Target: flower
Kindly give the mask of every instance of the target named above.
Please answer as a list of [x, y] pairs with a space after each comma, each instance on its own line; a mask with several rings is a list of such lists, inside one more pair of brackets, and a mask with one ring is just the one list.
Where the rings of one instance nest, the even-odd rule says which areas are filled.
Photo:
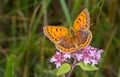
[[66, 58], [70, 59], [71, 57], [71, 53], [67, 53], [63, 52], [63, 57]]
[[56, 68], [60, 67], [62, 63], [66, 61], [67, 58], [70, 58], [70, 53], [62, 53], [57, 51], [52, 57], [51, 59], [50, 57], [50, 62], [52, 62], [56, 64]]
[[50, 62], [52, 62], [56, 64], [56, 68], [60, 67], [62, 62], [62, 57], [61, 53], [57, 51], [52, 57], [50, 60]]
[[75, 56], [78, 61], [81, 61], [83, 59], [83, 55], [81, 54], [76, 54]]
[[74, 51], [70, 53], [61, 52], [57, 51], [56, 52], [52, 57], [51, 59], [50, 57], [50, 62], [54, 63], [56, 66], [56, 68], [59, 68], [60, 67], [62, 63], [66, 62], [72, 58], [70, 57], [72, 57], [77, 60], [77, 64], [79, 62], [84, 62], [87, 66], [87, 64], [91, 64], [93, 66], [97, 64], [98, 64], [98, 63], [101, 59], [101, 55], [104, 50], [102, 49], [100, 49], [100, 50], [91, 46], [88, 46], [79, 50]]
[[[76, 57], [78, 61], [82, 61], [86, 64], [92, 64], [93, 67], [95, 64], [99, 64], [98, 63], [101, 59], [101, 54], [103, 51], [101, 48], [99, 51], [99, 49], [89, 46], [86, 47], [81, 49], [82, 50], [77, 51], [76, 55], [78, 55]], [[81, 53], [80, 54], [80, 52], [81, 52]]]

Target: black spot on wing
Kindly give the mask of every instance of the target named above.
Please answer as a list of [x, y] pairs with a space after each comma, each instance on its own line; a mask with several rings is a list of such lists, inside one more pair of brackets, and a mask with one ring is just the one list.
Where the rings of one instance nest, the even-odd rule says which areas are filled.
[[54, 35], [55, 36], [56, 36], [55, 32]]
[[81, 18], [79, 18], [79, 21], [81, 21]]
[[56, 41], [58, 41], [56, 37], [55, 40]]
[[58, 29], [56, 28], [57, 33], [58, 31]]
[[62, 29], [59, 30], [62, 31]]

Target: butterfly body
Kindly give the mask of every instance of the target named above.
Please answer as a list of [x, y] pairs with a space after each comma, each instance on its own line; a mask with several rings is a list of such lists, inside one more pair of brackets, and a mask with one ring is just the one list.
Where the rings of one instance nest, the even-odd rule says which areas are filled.
[[89, 28], [90, 24], [90, 20], [89, 13], [87, 9], [84, 9], [76, 19], [73, 25], [74, 26], [69, 28], [62, 26], [50, 26], [52, 25], [48, 26], [44, 26], [43, 29], [45, 34], [56, 46], [56, 48], [63, 52], [72, 52], [72, 51], [80, 49], [87, 46], [87, 44], [88, 46], [91, 40], [92, 36], [91, 30], [90, 32]]

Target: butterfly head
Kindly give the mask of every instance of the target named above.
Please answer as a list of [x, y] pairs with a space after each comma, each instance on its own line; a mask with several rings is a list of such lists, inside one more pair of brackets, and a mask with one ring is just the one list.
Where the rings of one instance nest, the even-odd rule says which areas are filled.
[[70, 27], [69, 30], [69, 34], [72, 38], [73, 37], [76, 35], [76, 32], [73, 27]]

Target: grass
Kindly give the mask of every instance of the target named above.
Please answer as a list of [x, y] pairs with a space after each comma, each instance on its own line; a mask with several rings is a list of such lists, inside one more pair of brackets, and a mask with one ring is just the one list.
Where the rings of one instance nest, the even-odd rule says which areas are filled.
[[82, 9], [86, 7], [89, 10], [91, 18], [91, 24], [90, 28], [93, 34], [93, 38], [91, 44], [91, 45], [95, 47], [104, 49], [105, 51], [103, 55], [102, 56], [102, 61], [97, 66], [99, 67], [99, 71], [89, 72], [84, 71], [77, 67], [75, 69], [73, 73], [73, 77], [80, 77], [78, 76], [85, 77], [85, 76], [92, 77], [119, 77], [120, 75], [120, 60], [119, 62], [120, 56], [120, 37], [119, 35], [120, 29], [119, 23], [120, 25], [120, 13], [119, 9], [120, 7], [119, 5], [120, 1], [118, 0], [110, 0], [112, 1], [104, 0], [58, 0], [60, 1], [54, 0], [16, 0], [12, 1], [8, 0], [3, 0], [3, 2], [0, 2], [0, 55], [0, 76], [3, 77], [55, 77], [54, 72], [55, 67], [53, 64], [49, 63], [48, 59], [53, 55], [56, 49], [55, 48], [54, 44], [52, 43], [44, 36], [42, 28], [43, 26], [48, 24], [59, 25], [65, 24], [65, 26], [70, 26], [73, 24], [74, 20]]

